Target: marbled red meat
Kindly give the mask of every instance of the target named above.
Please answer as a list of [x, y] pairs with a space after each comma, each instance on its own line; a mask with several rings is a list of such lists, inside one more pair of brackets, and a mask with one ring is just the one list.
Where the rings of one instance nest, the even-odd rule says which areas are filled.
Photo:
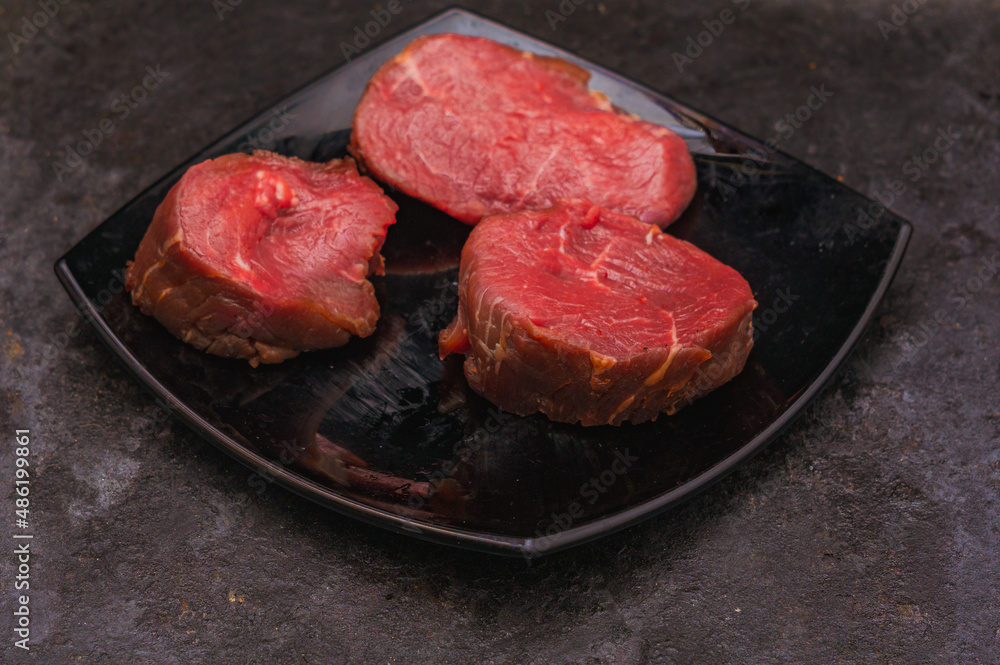
[[693, 161], [684, 141], [670, 130], [616, 111], [603, 94], [588, 89], [589, 72], [567, 62], [520, 51], [484, 38], [447, 34], [419, 38], [375, 73], [355, 112], [352, 150], [374, 176], [445, 211], [464, 222], [475, 225], [484, 215], [550, 207], [563, 198], [586, 198], [602, 206], [664, 227], [676, 219], [692, 199], [697, 184]]
[[735, 271], [694, 246], [635, 219], [577, 199], [545, 211], [528, 211], [485, 218], [473, 230], [461, 256], [458, 316], [440, 336], [441, 358], [453, 352], [465, 352], [464, 372], [471, 387], [506, 411], [524, 415], [540, 411], [556, 421], [593, 425], [647, 422], [662, 412], [670, 413], [739, 374], [752, 346], [751, 314], [757, 304], [746, 281]]
[[279, 362], [305, 351], [344, 345], [351, 335], [366, 336], [373, 333], [380, 309], [368, 276], [383, 269], [379, 250], [398, 207], [370, 179], [360, 176], [352, 159], [313, 163], [258, 150], [253, 155], [231, 154], [191, 167], [170, 191], [158, 209], [126, 273], [133, 302], [185, 342], [218, 356], [247, 359], [253, 365]]

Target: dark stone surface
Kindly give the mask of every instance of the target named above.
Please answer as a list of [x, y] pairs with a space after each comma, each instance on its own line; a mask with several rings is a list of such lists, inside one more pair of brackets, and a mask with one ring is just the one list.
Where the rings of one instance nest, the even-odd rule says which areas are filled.
[[[72, 663], [464, 663], [996, 663], [1000, 657], [1000, 353], [1000, 274], [972, 280], [999, 253], [1000, 8], [994, 0], [926, 4], [885, 40], [876, 22], [890, 19], [892, 2], [751, 3], [682, 73], [670, 57], [732, 3], [585, 2], [552, 30], [544, 13], [559, 2], [478, 2], [470, 7], [607, 65], [762, 138], [781, 134], [781, 148], [866, 193], [884, 192], [897, 179], [906, 187], [890, 206], [916, 225], [908, 255], [874, 326], [840, 377], [774, 445], [719, 485], [670, 513], [589, 545], [532, 564], [418, 543], [333, 514], [277, 488], [247, 493], [247, 470], [166, 418], [83, 323], [51, 273], [54, 260], [120, 205], [212, 139], [344, 59], [340, 48], [376, 3], [242, 2], [220, 20], [211, 2], [68, 3], [15, 54], [8, 37], [38, 5], [22, 0], [0, 4], [0, 402], [3, 552], [0, 558], [3, 662]], [[13, 649], [13, 429], [29, 427], [33, 433], [31, 652]], [[58, 180], [51, 163], [107, 116], [115, 128], [81, 164]], [[121, 121], [110, 107], [157, 63], [170, 75]], [[774, 126], [823, 83], [834, 95], [789, 137]], [[948, 127], [961, 137], [914, 181], [906, 165]], [[445, 3], [405, 2], [380, 39], [420, 21]]]

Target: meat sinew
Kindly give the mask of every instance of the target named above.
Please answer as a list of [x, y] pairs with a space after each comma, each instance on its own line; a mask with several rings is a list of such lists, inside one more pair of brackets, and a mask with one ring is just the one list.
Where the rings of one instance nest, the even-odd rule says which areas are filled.
[[370, 179], [360, 176], [352, 159], [313, 163], [258, 150], [253, 155], [231, 154], [191, 167], [160, 204], [125, 277], [133, 302], [183, 341], [217, 356], [248, 359], [251, 365], [277, 363], [306, 351], [344, 345], [351, 335], [366, 336], [374, 331], [380, 309], [367, 275], [383, 271], [379, 250], [398, 207]]
[[440, 336], [441, 358], [452, 352], [465, 352], [465, 374], [472, 388], [507, 411], [523, 415], [540, 411], [557, 421], [587, 425], [640, 423], [674, 411], [739, 374], [752, 346], [751, 315], [757, 304], [746, 281], [734, 270], [690, 244], [631, 217], [605, 210], [577, 199], [543, 211], [528, 211], [485, 218], [472, 232], [461, 256], [458, 317]]
[[375, 176], [471, 225], [487, 215], [550, 207], [563, 198], [586, 198], [599, 205], [664, 227], [676, 219], [692, 199], [697, 184], [693, 161], [684, 141], [671, 130], [617, 112], [602, 93], [588, 90], [589, 72], [565, 61], [526, 53], [484, 38], [445, 34], [418, 38], [374, 75], [355, 112], [351, 150]]

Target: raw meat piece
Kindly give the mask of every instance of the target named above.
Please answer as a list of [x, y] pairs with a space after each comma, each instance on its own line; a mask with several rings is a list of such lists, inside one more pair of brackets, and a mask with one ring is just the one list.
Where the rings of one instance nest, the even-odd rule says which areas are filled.
[[739, 374], [752, 346], [751, 314], [757, 304], [746, 281], [736, 272], [699, 249], [634, 218], [602, 209], [586, 201], [574, 200], [545, 211], [528, 211], [485, 218], [473, 230], [461, 256], [458, 317], [440, 336], [440, 355], [465, 352], [464, 372], [471, 387], [504, 410], [523, 415], [541, 411], [554, 420], [586, 425], [640, 423], [674, 411]]
[[602, 206], [664, 227], [674, 221], [691, 201], [697, 184], [693, 161], [684, 141], [672, 131], [616, 111], [602, 93], [588, 90], [589, 72], [565, 61], [526, 53], [484, 38], [445, 34], [418, 38], [374, 75], [356, 110], [351, 150], [374, 176], [441, 209], [464, 222], [475, 225], [484, 215], [550, 207], [563, 198], [586, 198]]
[[380, 309], [368, 276], [383, 269], [379, 251], [397, 208], [370, 179], [360, 176], [352, 159], [313, 163], [258, 150], [251, 156], [239, 153], [227, 155], [191, 167], [160, 204], [125, 277], [133, 302], [184, 341], [217, 356], [248, 359], [251, 365], [277, 363], [305, 351], [345, 345], [351, 335], [366, 336], [373, 333]]

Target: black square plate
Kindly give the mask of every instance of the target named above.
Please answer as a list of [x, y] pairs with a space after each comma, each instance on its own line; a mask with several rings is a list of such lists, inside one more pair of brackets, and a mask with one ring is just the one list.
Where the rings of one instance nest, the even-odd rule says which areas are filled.
[[[275, 482], [337, 510], [395, 530], [451, 544], [526, 556], [550, 552], [606, 534], [664, 509], [714, 482], [773, 439], [804, 407], [843, 362], [887, 290], [905, 249], [911, 225], [887, 211], [865, 228], [858, 226], [858, 208], [877, 204], [807, 166], [662, 95], [564, 51], [466, 11], [450, 9], [327, 74], [203, 150], [115, 213], [57, 262], [56, 272], [82, 313], [139, 380], [196, 431], [258, 472], [248, 478], [249, 489]], [[119, 279], [127, 260], [132, 258], [159, 202], [189, 166], [226, 153], [261, 148], [320, 162], [345, 154], [354, 107], [373, 72], [417, 36], [443, 32], [485, 36], [528, 51], [564, 58], [592, 71], [592, 87], [607, 94], [616, 106], [681, 132], [695, 156], [700, 190], [682, 218], [668, 229], [737, 269], [748, 280], [760, 305], [754, 317], [756, 344], [742, 375], [675, 415], [646, 424], [584, 428], [502, 413], [466, 388], [459, 359], [443, 363], [436, 356], [436, 336], [455, 313], [458, 254], [469, 228], [390, 188], [386, 190], [401, 206], [384, 248], [388, 275], [374, 279], [383, 311], [376, 334], [334, 350], [306, 354], [282, 364], [251, 369], [247, 363], [208, 356], [177, 340], [130, 304]]]

